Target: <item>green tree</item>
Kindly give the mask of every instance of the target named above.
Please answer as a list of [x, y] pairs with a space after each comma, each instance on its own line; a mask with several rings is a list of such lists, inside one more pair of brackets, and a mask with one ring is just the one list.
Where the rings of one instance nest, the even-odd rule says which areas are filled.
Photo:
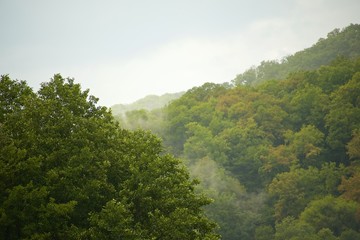
[[324, 117], [327, 112], [327, 108], [329, 104], [329, 98], [327, 94], [323, 93], [322, 89], [313, 85], [305, 84], [305, 86], [297, 88], [290, 101], [291, 113], [290, 117], [294, 123], [298, 128], [302, 125], [314, 125], [318, 128], [323, 129], [324, 125], [323, 121]]
[[198, 160], [207, 156], [219, 163], [223, 164], [228, 160], [224, 152], [229, 148], [224, 141], [220, 138], [216, 136], [214, 137], [209, 128], [204, 127], [197, 123], [193, 122], [186, 125], [187, 130], [188, 129], [187, 133], [189, 136], [184, 144], [184, 154], [186, 158], [192, 161]]
[[24, 105], [26, 101], [28, 96], [33, 94], [33, 93], [30, 87], [28, 87], [25, 81], [15, 81], [11, 79], [8, 75], [2, 75], [0, 79], [0, 122], [3, 122], [8, 114], [16, 111], [21, 109]]
[[236, 127], [224, 130], [220, 135], [224, 142], [226, 142], [228, 147], [226, 153], [228, 160], [224, 165], [226, 169], [230, 171], [235, 175], [236, 175], [240, 182], [246, 186], [248, 191], [253, 191], [262, 186], [262, 180], [259, 171], [262, 163], [261, 160], [262, 156], [267, 153], [267, 149], [271, 142], [267, 138], [265, 132], [260, 129], [252, 118], [244, 119], [239, 121]]
[[323, 149], [324, 135], [319, 129], [312, 125], [306, 125], [301, 128], [298, 132], [294, 133], [289, 129], [285, 134], [285, 140], [288, 145], [289, 150], [294, 153], [299, 161], [300, 165], [304, 167], [313, 166], [321, 166], [321, 162], [316, 162], [317, 158], [320, 154]]
[[314, 228], [310, 225], [304, 222], [302, 222], [292, 217], [288, 217], [284, 219], [279, 223], [277, 224], [276, 225], [275, 240], [298, 240], [302, 239], [311, 240], [318, 240], [318, 238], [316, 237]]
[[337, 188], [345, 171], [343, 167], [338, 167], [333, 163], [329, 164], [324, 164], [320, 170], [311, 166], [307, 169], [299, 168], [292, 168], [290, 172], [285, 172], [277, 175], [269, 185], [269, 192], [275, 199], [274, 207], [275, 209], [275, 216], [278, 221], [288, 216], [291, 216], [295, 218], [299, 216], [311, 201], [321, 196], [325, 196], [331, 194], [338, 194]]
[[270, 240], [274, 239], [274, 230], [272, 226], [267, 225], [263, 225], [258, 227], [257, 226], [255, 233], [255, 240]]
[[330, 229], [336, 236], [340, 236], [344, 229], [351, 229], [355, 231], [360, 230], [358, 229], [359, 223], [359, 219], [356, 218], [356, 212], [359, 206], [356, 202], [348, 201], [341, 198], [336, 198], [330, 195], [324, 197], [324, 198], [312, 201], [305, 210], [301, 213], [300, 220], [305, 222], [309, 224], [314, 227], [316, 231], [326, 228]]
[[353, 131], [360, 128], [359, 124], [360, 122], [360, 101], [358, 92], [360, 91], [360, 73], [358, 73], [353, 76], [351, 80], [344, 85], [341, 86], [337, 91], [333, 92], [331, 96], [332, 98], [331, 109], [325, 118], [327, 128], [329, 133], [327, 137], [327, 142], [330, 146], [333, 154], [339, 158], [339, 160], [347, 164], [349, 160], [346, 155], [346, 145], [351, 139]]
[[[210, 203], [209, 199], [194, 192], [195, 182], [190, 180], [188, 172], [175, 157], [164, 154], [160, 140], [148, 132], [140, 131], [132, 132], [121, 129], [107, 109], [97, 105], [97, 99], [89, 94], [88, 90], [82, 91], [79, 84], [75, 84], [73, 79], [64, 79], [58, 74], [49, 82], [43, 83], [38, 93], [32, 93], [24, 82], [19, 83], [6, 78], [0, 82], [1, 96], [9, 101], [1, 103], [0, 144], [0, 239], [97, 239], [102, 238], [117, 239], [122, 237], [132, 239], [219, 239], [213, 230], [216, 225], [205, 217], [202, 207]], [[169, 233], [175, 233], [172, 238]]]
[[347, 143], [347, 147], [346, 145], [348, 151], [347, 152], [350, 158], [353, 159], [360, 159], [360, 150], [358, 146], [360, 146], [360, 129], [357, 129], [353, 131], [352, 139]]

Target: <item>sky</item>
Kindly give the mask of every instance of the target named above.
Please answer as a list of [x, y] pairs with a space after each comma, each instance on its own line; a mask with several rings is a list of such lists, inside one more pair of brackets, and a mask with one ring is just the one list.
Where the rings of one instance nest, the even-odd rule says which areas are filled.
[[208, 82], [218, 83], [229, 82], [248, 68], [258, 65], [261, 61], [279, 59], [311, 46], [337, 27], [341, 29], [353, 23], [360, 24], [360, 0], [169, 0], [30, 0], [0, 0], [0, 75], [7, 74], [13, 79], [24, 80], [37, 92], [41, 83], [49, 81], [53, 75], [59, 73], [64, 77], [74, 78], [76, 83], [80, 83], [83, 90], [90, 89], [90, 94], [99, 98], [99, 104], [110, 107], [115, 104], [130, 103], [151, 94], [159, 95], [184, 91]]

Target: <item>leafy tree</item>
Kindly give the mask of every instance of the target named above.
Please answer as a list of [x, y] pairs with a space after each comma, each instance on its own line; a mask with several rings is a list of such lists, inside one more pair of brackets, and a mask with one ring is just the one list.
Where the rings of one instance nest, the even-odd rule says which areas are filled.
[[359, 71], [359, 66], [358, 62], [359, 60], [358, 58], [353, 60], [348, 58], [339, 56], [335, 59], [328, 65], [324, 65], [314, 71], [313, 76], [309, 77], [307, 82], [314, 84], [322, 89], [324, 93], [329, 94], [337, 90], [341, 86], [347, 83], [352, 77], [355, 73]]
[[268, 152], [261, 156], [262, 165], [259, 169], [259, 173], [264, 181], [264, 182], [269, 183], [273, 180], [276, 175], [284, 172], [288, 172], [292, 166], [298, 165], [298, 158], [290, 147], [284, 144], [274, 147], [272, 146], [268, 147]]
[[270, 145], [270, 141], [266, 138], [266, 134], [259, 128], [254, 120], [250, 118], [243, 121], [240, 121], [236, 127], [224, 130], [221, 134], [220, 137], [230, 146], [226, 152], [225, 152], [228, 159], [228, 162], [224, 164], [225, 168], [229, 170], [238, 177], [239, 181], [246, 186], [249, 191], [253, 191], [261, 186], [261, 178], [258, 171], [261, 166], [261, 156], [267, 152], [266, 148]]
[[298, 217], [308, 204], [314, 199], [321, 196], [325, 196], [329, 194], [338, 194], [337, 187], [341, 181], [341, 177], [344, 173], [344, 167], [338, 167], [334, 164], [324, 164], [320, 170], [311, 166], [307, 169], [299, 168], [294, 168], [289, 172], [285, 172], [280, 174], [275, 177], [269, 186], [269, 192], [276, 200], [274, 205], [275, 211], [275, 216], [278, 221], [288, 216]]
[[186, 92], [181, 98], [174, 101], [165, 109], [165, 112], [167, 120], [166, 133], [164, 139], [166, 145], [171, 146], [175, 154], [180, 155], [183, 150], [183, 145], [186, 140], [186, 125], [191, 122], [197, 122], [203, 126], [208, 126], [212, 120], [214, 113], [213, 109], [215, 108], [216, 101], [213, 100], [218, 96], [227, 91], [229, 87], [227, 84], [220, 84], [206, 83], [199, 87], [195, 87]]
[[33, 94], [31, 88], [27, 86], [26, 81], [15, 81], [11, 79], [8, 75], [2, 75], [0, 81], [1, 82], [0, 87], [0, 122], [3, 122], [8, 114], [12, 113], [22, 108], [26, 101], [28, 96]]
[[357, 147], [360, 146], [360, 129], [357, 129], [353, 131], [353, 135], [351, 140], [348, 142], [346, 147], [347, 147], [348, 152], [347, 152], [350, 158], [353, 159], [360, 159], [360, 149]]
[[318, 231], [317, 235], [319, 239], [320, 240], [338, 240], [339, 238], [335, 236], [334, 235], [332, 231], [330, 229], [326, 228], [323, 228], [319, 231]]
[[128, 208], [128, 206], [124, 206], [121, 202], [118, 202], [114, 199], [106, 203], [106, 204], [100, 212], [92, 213], [91, 214], [89, 219], [91, 227], [89, 231], [90, 237], [94, 239], [123, 239], [121, 238], [130, 239], [140, 239], [141, 233], [141, 229], [137, 226], [133, 228], [133, 221], [132, 216]]
[[116, 239], [122, 238], [137, 239], [219, 239], [213, 231], [216, 225], [204, 216], [202, 207], [210, 203], [209, 199], [194, 192], [195, 182], [190, 180], [188, 172], [175, 157], [164, 154], [160, 139], [148, 132], [140, 131], [132, 132], [119, 128], [111, 114], [105, 107], [97, 106], [97, 99], [81, 89], [80, 84], [75, 84], [73, 79], [64, 79], [58, 74], [49, 82], [43, 83], [38, 93], [32, 93], [24, 82], [13, 81], [5, 76], [0, 83], [1, 95], [6, 101], [2, 106], [0, 129], [0, 238], [5, 239], [97, 239], [101, 238]]
[[305, 167], [310, 166], [320, 166], [321, 164], [314, 162], [320, 154], [323, 148], [324, 134], [313, 125], [308, 125], [302, 127], [299, 132], [294, 133], [289, 129], [285, 134], [285, 140], [291, 152], [295, 154], [301, 165]]
[[274, 239], [274, 230], [272, 226], [267, 225], [263, 225], [258, 227], [257, 227], [255, 231], [255, 240], [270, 240]]
[[302, 239], [311, 240], [318, 240], [318, 238], [316, 237], [314, 228], [310, 225], [308, 223], [302, 222], [292, 217], [287, 217], [281, 221], [281, 223], [276, 224], [276, 227], [275, 240], [298, 240]]
[[343, 231], [340, 237], [340, 240], [349, 240], [358, 239], [360, 237], [360, 233], [351, 229], [346, 229], [348, 230]]
[[342, 177], [342, 181], [340, 185], [338, 187], [339, 191], [342, 192], [342, 196], [346, 199], [355, 201], [359, 203], [360, 203], [360, 191], [359, 187], [360, 181], [360, 167], [355, 164], [352, 166], [348, 167], [350, 175], [348, 178], [344, 176]]
[[290, 102], [291, 110], [291, 118], [296, 126], [307, 125], [314, 125], [322, 129], [324, 128], [323, 120], [326, 113], [327, 107], [329, 104], [329, 97], [323, 92], [321, 88], [308, 84], [303, 87], [299, 87], [293, 95]]
[[337, 236], [341, 235], [342, 231], [345, 229], [351, 229], [355, 231], [360, 230], [358, 229], [359, 223], [359, 219], [356, 219], [356, 212], [359, 205], [355, 202], [345, 200], [341, 198], [336, 198], [330, 195], [321, 199], [315, 200], [311, 202], [305, 210], [301, 213], [300, 220], [308, 223], [318, 231], [325, 228], [329, 229]]
[[209, 129], [200, 125], [200, 124], [193, 122], [186, 125], [187, 129], [188, 129], [187, 133], [189, 136], [184, 144], [184, 153], [186, 158], [190, 160], [195, 161], [203, 158], [207, 156], [219, 163], [223, 163], [227, 161], [226, 156], [224, 152], [228, 148], [226, 144], [222, 139], [218, 137], [214, 137]]
[[332, 93], [332, 100], [331, 109], [328, 114], [325, 118], [326, 123], [329, 133], [327, 137], [327, 141], [330, 146], [335, 154], [339, 155], [339, 152], [343, 157], [339, 159], [347, 163], [348, 159], [346, 157], [345, 150], [346, 143], [348, 143], [351, 139], [352, 132], [360, 128], [359, 124], [360, 122], [360, 102], [358, 94], [360, 90], [360, 74], [357, 72], [349, 82], [342, 86], [336, 91]]

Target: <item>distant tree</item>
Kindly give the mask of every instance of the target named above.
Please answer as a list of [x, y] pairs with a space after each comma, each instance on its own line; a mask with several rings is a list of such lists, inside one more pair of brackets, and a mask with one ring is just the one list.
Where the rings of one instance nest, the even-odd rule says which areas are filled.
[[303, 167], [312, 166], [321, 166], [321, 162], [319, 163], [316, 162], [317, 156], [321, 153], [323, 145], [324, 139], [324, 134], [318, 129], [312, 125], [304, 125], [298, 132], [294, 133], [289, 131], [285, 133], [285, 139], [291, 152], [295, 154], [300, 163]]
[[301, 212], [300, 220], [305, 222], [309, 224], [314, 227], [316, 231], [326, 228], [330, 229], [334, 234], [336, 236], [340, 236], [342, 232], [346, 229], [351, 229], [358, 232], [359, 221], [356, 217], [356, 212], [359, 206], [356, 202], [351, 201], [347, 201], [341, 198], [336, 198], [332, 196], [326, 196], [324, 198], [312, 201], [302, 214]]
[[255, 240], [270, 240], [274, 239], [274, 230], [272, 226], [267, 225], [263, 225], [258, 227], [257, 226], [255, 233]]
[[330, 146], [333, 151], [333, 153], [337, 155], [341, 154], [341, 159], [339, 156], [339, 160], [345, 162], [343, 163], [348, 163], [348, 159], [346, 155], [346, 144], [351, 140], [352, 134], [356, 129], [360, 129], [360, 103], [359, 99], [360, 83], [360, 73], [356, 73], [350, 81], [340, 87], [335, 91], [331, 94], [332, 100], [329, 113], [325, 116], [325, 122], [329, 133], [327, 137], [327, 142]]
[[318, 240], [316, 237], [314, 228], [310, 225], [304, 222], [302, 222], [292, 217], [287, 217], [280, 222], [281, 223], [276, 224], [275, 240], [298, 240], [302, 239], [313, 240]]
[[352, 138], [347, 144], [347, 146], [346, 146], [348, 151], [347, 152], [350, 158], [353, 159], [360, 159], [360, 148], [359, 150], [360, 142], [360, 129], [357, 129], [353, 131]]
[[318, 128], [322, 129], [324, 128], [324, 124], [323, 120], [325, 115], [327, 112], [327, 108], [329, 104], [329, 97], [323, 92], [321, 88], [308, 84], [303, 87], [299, 87], [293, 95], [291, 99], [290, 104], [291, 108], [290, 117], [295, 125], [299, 128], [304, 124], [309, 125], [314, 125]]
[[274, 207], [276, 220], [280, 221], [286, 217], [290, 216], [295, 218], [300, 215], [311, 201], [322, 196], [326, 196], [331, 194], [338, 195], [337, 188], [345, 171], [343, 167], [337, 167], [332, 163], [330, 164], [324, 164], [320, 170], [311, 166], [308, 169], [298, 168], [293, 169], [289, 172], [285, 172], [277, 175], [269, 185], [269, 193], [275, 198]]

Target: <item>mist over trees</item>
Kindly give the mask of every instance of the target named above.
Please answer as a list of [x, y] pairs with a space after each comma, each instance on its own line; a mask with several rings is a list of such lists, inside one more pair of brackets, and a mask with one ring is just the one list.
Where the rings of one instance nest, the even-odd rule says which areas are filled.
[[114, 116], [120, 115], [121, 116], [125, 114], [127, 112], [139, 110], [145, 110], [149, 111], [159, 109], [164, 107], [171, 101], [176, 99], [180, 97], [185, 93], [183, 92], [178, 92], [180, 93], [175, 93], [169, 94], [171, 93], [164, 94], [160, 96], [154, 95], [149, 95], [130, 104], [116, 104], [110, 108]]
[[279, 61], [268, 61], [237, 76], [233, 82], [221, 84], [209, 83], [193, 88], [159, 109], [134, 109], [115, 116], [107, 108], [97, 105], [97, 100], [72, 79], [65, 79], [59, 74], [43, 84], [38, 92], [34, 92], [25, 81], [12, 80], [7, 74], [0, 78], [0, 239], [197, 239], [294, 240], [298, 239], [321, 240], [339, 240], [360, 239], [360, 48], [360, 25], [353, 24], [341, 30], [336, 29], [311, 47]]
[[[197, 190], [205, 193], [213, 199], [214, 203], [205, 208], [207, 215], [216, 221], [220, 226], [218, 233], [225, 239], [339, 239], [358, 239], [360, 235], [359, 169], [360, 89], [360, 58], [359, 25], [352, 25], [341, 30], [335, 29], [326, 39], [322, 39], [312, 47], [288, 57], [281, 62], [264, 62], [258, 67], [250, 69], [237, 77], [232, 83], [219, 84], [209, 83], [190, 89], [181, 97], [162, 109], [155, 111], [140, 110], [128, 114], [131, 118], [138, 115], [144, 124], [142, 126], [136, 118], [132, 118], [133, 128], [144, 127], [161, 136], [167, 149], [180, 158], [186, 163], [193, 177], [200, 179], [200, 185]], [[256, 79], [247, 78], [252, 70]]]

